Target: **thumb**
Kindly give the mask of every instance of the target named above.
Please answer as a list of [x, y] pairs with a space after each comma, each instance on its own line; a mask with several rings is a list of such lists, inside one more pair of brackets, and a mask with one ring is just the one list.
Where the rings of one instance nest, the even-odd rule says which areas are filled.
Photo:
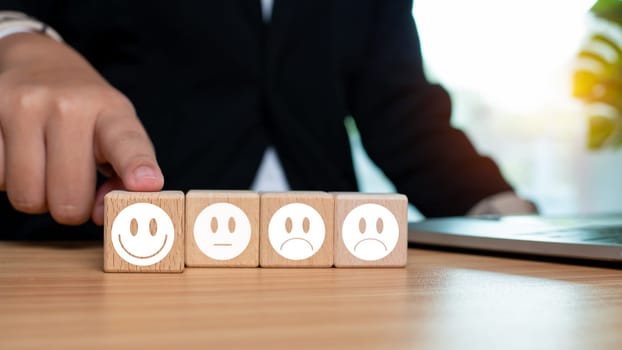
[[157, 162], [153, 146], [145, 130], [136, 116], [101, 115], [96, 121], [94, 140], [95, 157], [98, 164], [109, 164], [117, 175], [125, 189], [131, 191], [158, 191], [162, 189], [164, 183], [164, 179]]
[[104, 221], [104, 198], [107, 193], [114, 190], [124, 189], [120, 179], [115, 175], [114, 175], [99, 187], [96, 192], [94, 205], [93, 206], [91, 217], [93, 222], [98, 225], [103, 225]]

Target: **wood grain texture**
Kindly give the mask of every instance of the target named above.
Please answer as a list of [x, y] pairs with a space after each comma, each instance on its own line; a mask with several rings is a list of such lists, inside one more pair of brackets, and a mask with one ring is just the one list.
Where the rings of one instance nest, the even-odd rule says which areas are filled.
[[[334, 263], [336, 267], [405, 267], [407, 262], [407, 210], [408, 200], [406, 196], [399, 194], [338, 193], [333, 193], [335, 200], [335, 216]], [[364, 255], [361, 246], [373, 249], [371, 259], [363, 259]], [[350, 238], [349, 249], [344, 241], [344, 230], [351, 231], [345, 236]], [[390, 241], [396, 236], [390, 237], [394, 233], [397, 237], [395, 246], [391, 248]], [[344, 219], [350, 215], [348, 223], [357, 225], [345, 227]], [[397, 225], [389, 230], [389, 221], [394, 221]], [[361, 209], [372, 209], [364, 214]], [[385, 253], [389, 253], [381, 258], [376, 258]], [[359, 258], [353, 254], [360, 254]]]
[[7, 349], [255, 349], [423, 349], [447, 350], [482, 349], [620, 349], [622, 340], [622, 281], [620, 269], [583, 266], [415, 249], [410, 249], [406, 269], [250, 269], [189, 268], [182, 274], [109, 274], [101, 271], [102, 242], [48, 243], [0, 242], [0, 349]]
[[[109, 272], [182, 272], [184, 268], [184, 207], [185, 201], [183, 192], [177, 191], [168, 191], [148, 193], [140, 192], [112, 191], [105, 196], [104, 234], [104, 271]], [[174, 237], [172, 246], [169, 253], [161, 260], [148, 266], [140, 266], [130, 263], [119, 255], [115, 249], [112, 240], [121, 240], [120, 235], [112, 235], [112, 227], [119, 214], [127, 207], [137, 203], [147, 203], [155, 205], [163, 210], [171, 220], [174, 233], [167, 237]], [[156, 240], [159, 234], [165, 234], [162, 221], [159, 223], [160, 229], [153, 225], [154, 220], [150, 217], [141, 217], [143, 214], [138, 214], [133, 222], [127, 227], [136, 234], [137, 227], [141, 227], [147, 230], [146, 224], [151, 231], [143, 236], [148, 240], [150, 232]]]
[[[333, 263], [333, 250], [334, 200], [332, 195], [324, 192], [311, 192], [292, 192], [262, 193], [260, 201], [260, 266], [265, 267], [331, 267]], [[269, 225], [275, 213], [283, 207], [293, 203], [300, 203], [309, 206], [316, 210], [323, 222], [325, 229], [325, 237], [319, 249], [315, 245], [316, 253], [306, 259], [294, 260], [288, 259], [276, 252], [269, 239]], [[298, 210], [290, 213], [290, 221], [278, 222], [278, 230], [291, 230], [290, 236], [306, 237], [305, 230], [309, 229], [309, 213]], [[291, 247], [284, 241], [277, 244], [284, 251]], [[311, 232], [318, 227], [314, 222], [310, 222]]]
[[[204, 267], [257, 267], [259, 263], [259, 194], [251, 191], [217, 191], [191, 190], [186, 195], [186, 214], [185, 257], [187, 266]], [[197, 217], [204, 209], [216, 204], [222, 203], [234, 205], [242, 211], [248, 220], [250, 231], [250, 238], [246, 247], [239, 255], [229, 259], [216, 259], [204, 254], [198, 246], [195, 237], [195, 224]], [[235, 208], [231, 208], [235, 211], [222, 217], [211, 216], [211, 220], [216, 226], [216, 231], [211, 227], [203, 232], [196, 231], [198, 235], [212, 235], [225, 236], [223, 242], [234, 235], [242, 234], [245, 229], [238, 220], [234, 220], [238, 213]], [[226, 245], [232, 243], [219, 243], [209, 242], [213, 244], [208, 248], [204, 242], [204, 249], [222, 249], [229, 250], [237, 248]], [[229, 257], [226, 250], [223, 255]], [[232, 239], [226, 242], [233, 242]], [[218, 256], [216, 253], [211, 256]]]

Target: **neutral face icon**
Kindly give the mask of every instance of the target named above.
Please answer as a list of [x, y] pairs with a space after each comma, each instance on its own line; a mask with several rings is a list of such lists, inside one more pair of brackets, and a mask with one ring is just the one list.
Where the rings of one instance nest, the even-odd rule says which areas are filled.
[[270, 220], [268, 227], [268, 237], [272, 246], [277, 253], [287, 259], [294, 260], [301, 260], [306, 259], [314, 255], [321, 247], [325, 238], [325, 225], [321, 216], [315, 209], [308, 205], [301, 203], [292, 203], [284, 206], [277, 210]]
[[194, 225], [194, 237], [197, 247], [207, 256], [216, 260], [230, 260], [240, 255], [247, 247], [251, 238], [251, 225], [249, 219], [242, 209], [230, 203], [215, 203], [203, 209], [196, 218]]
[[165, 211], [156, 205], [148, 203], [135, 203], [123, 209], [115, 219], [112, 225], [110, 238], [113, 246], [116, 252], [122, 259], [131, 264], [139, 266], [148, 266], [156, 263], [162, 260], [170, 251], [174, 243], [175, 233], [173, 224], [171, 219]]
[[350, 253], [361, 260], [374, 261], [384, 258], [392, 252], [396, 245], [399, 237], [399, 226], [396, 218], [390, 211], [381, 205], [368, 203], [358, 206], [351, 210], [345, 218], [342, 227], [342, 238], [345, 245]]

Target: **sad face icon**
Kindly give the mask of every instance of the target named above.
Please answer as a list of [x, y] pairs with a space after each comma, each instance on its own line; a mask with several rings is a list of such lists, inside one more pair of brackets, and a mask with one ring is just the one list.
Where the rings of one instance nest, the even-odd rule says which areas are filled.
[[396, 246], [399, 236], [399, 226], [396, 218], [389, 210], [379, 204], [368, 203], [356, 207], [350, 211], [344, 220], [342, 227], [342, 238], [345, 245], [350, 253], [361, 260], [372, 261], [380, 260], [390, 254]]
[[278, 254], [287, 259], [294, 260], [301, 260], [309, 258], [319, 251], [324, 241], [326, 232], [324, 222], [320, 214], [313, 208], [307, 204], [299, 203], [292, 203], [284, 206], [277, 210], [270, 220], [268, 227], [268, 237], [271, 245]]

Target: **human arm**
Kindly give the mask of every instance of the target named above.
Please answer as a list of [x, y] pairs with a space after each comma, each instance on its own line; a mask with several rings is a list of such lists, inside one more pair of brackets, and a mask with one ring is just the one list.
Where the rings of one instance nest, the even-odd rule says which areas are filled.
[[363, 143], [370, 156], [396, 185], [398, 191], [406, 193], [413, 204], [426, 216], [463, 215], [478, 206], [481, 202], [498, 194], [512, 191], [511, 186], [504, 180], [497, 167], [491, 159], [480, 156], [465, 135], [450, 125], [451, 105], [449, 96], [442, 87], [429, 83], [424, 75], [417, 31], [411, 13], [412, 5], [410, 1], [376, 2], [374, 27], [369, 31], [368, 48], [361, 69], [353, 76], [351, 86], [350, 105], [361, 134]]
[[[0, 189], [5, 190], [11, 203], [19, 211], [35, 214], [49, 211], [56, 221], [66, 224], [79, 224], [91, 218], [97, 223], [103, 222], [103, 194], [117, 187], [138, 191], [156, 191], [163, 187], [163, 177], [158, 166], [152, 145], [129, 100], [105, 81], [80, 54], [67, 45], [36, 33], [16, 33], [0, 40]], [[95, 185], [96, 171], [98, 167], [108, 173], [110, 179], [96, 191]]]

